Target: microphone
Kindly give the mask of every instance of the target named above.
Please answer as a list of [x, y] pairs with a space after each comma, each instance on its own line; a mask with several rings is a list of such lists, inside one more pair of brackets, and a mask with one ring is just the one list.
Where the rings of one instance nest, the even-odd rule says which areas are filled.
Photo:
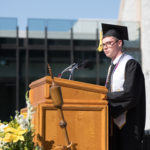
[[75, 69], [84, 68], [93, 68], [94, 63], [92, 63], [94, 62], [90, 60], [86, 60], [81, 63], [80, 64], [76, 63], [71, 64], [71, 65], [63, 70], [58, 76], [60, 79], [65, 72], [70, 72], [69, 79], [70, 80]]
[[[78, 68], [78, 64], [76, 63], [74, 63], [72, 64], [68, 67], [63, 70], [63, 71], [57, 76], [61, 78], [63, 74], [63, 73], [67, 72], [71, 72], [71, 75], [75, 68], [76, 70]], [[71, 79], [71, 76], [68, 78]]]
[[79, 67], [77, 68], [88, 68], [92, 69], [94, 65], [94, 61], [90, 60], [86, 59], [88, 60], [85, 60], [77, 66]]

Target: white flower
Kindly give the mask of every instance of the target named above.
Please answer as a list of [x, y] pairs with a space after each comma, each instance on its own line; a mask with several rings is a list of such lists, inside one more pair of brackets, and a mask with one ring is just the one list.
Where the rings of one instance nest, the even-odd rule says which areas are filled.
[[0, 141], [0, 148], [3, 148], [6, 142], [2, 141]]
[[8, 124], [6, 124], [6, 125], [1, 123], [0, 126], [0, 132], [4, 132], [4, 128], [8, 126]]
[[33, 113], [33, 108], [28, 97], [28, 92], [26, 92], [26, 97], [25, 95], [26, 99], [27, 111], [27, 120], [30, 122], [32, 119], [32, 115], [34, 112]]
[[19, 115], [16, 111], [16, 115], [15, 118], [18, 123], [19, 125], [20, 123], [21, 128], [24, 129], [28, 129], [29, 127], [29, 123], [28, 119], [24, 118], [25, 117], [21, 114]]

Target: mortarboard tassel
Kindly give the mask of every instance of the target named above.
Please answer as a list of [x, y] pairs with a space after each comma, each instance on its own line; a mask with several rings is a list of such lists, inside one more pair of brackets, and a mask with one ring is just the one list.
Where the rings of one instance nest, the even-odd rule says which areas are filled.
[[103, 49], [102, 40], [103, 36], [102, 38], [102, 32], [100, 32], [100, 38], [99, 45], [97, 49], [100, 53]]

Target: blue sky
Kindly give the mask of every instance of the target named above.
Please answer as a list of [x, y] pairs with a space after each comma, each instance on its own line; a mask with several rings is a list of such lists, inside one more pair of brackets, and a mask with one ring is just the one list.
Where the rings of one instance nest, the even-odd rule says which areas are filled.
[[40, 18], [49, 19], [53, 18], [60, 19], [78, 19], [82, 18], [95, 19], [93, 18], [100, 19], [117, 19], [118, 17], [120, 5], [120, 0], [1, 0], [0, 7], [0, 17], [14, 17], [18, 19], [18, 24], [20, 28], [24, 28], [26, 26], [28, 17], [29, 18]]

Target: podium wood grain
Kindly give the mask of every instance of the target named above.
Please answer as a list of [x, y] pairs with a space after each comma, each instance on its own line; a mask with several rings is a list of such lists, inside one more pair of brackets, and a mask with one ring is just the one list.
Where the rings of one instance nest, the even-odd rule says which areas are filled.
[[[61, 87], [64, 104], [63, 105], [63, 109], [64, 117], [67, 123], [67, 129], [70, 141], [75, 144], [75, 150], [108, 150], [108, 107], [107, 103], [106, 98], [107, 89], [105, 87], [97, 85], [80, 82], [69, 80], [64, 79], [54, 78], [55, 83]], [[34, 140], [40, 145], [44, 146], [44, 150], [50, 150], [54, 146], [63, 145], [67, 145], [65, 140], [63, 131], [59, 125], [60, 120], [59, 118], [59, 114], [56, 108], [53, 106], [50, 94], [49, 89], [51, 85], [51, 77], [47, 76], [33, 82], [29, 85], [30, 89], [29, 96], [31, 103], [33, 106], [35, 111], [33, 115], [33, 119], [32, 121], [34, 125], [36, 135]], [[22, 109], [22, 113], [26, 113], [26, 108]]]

